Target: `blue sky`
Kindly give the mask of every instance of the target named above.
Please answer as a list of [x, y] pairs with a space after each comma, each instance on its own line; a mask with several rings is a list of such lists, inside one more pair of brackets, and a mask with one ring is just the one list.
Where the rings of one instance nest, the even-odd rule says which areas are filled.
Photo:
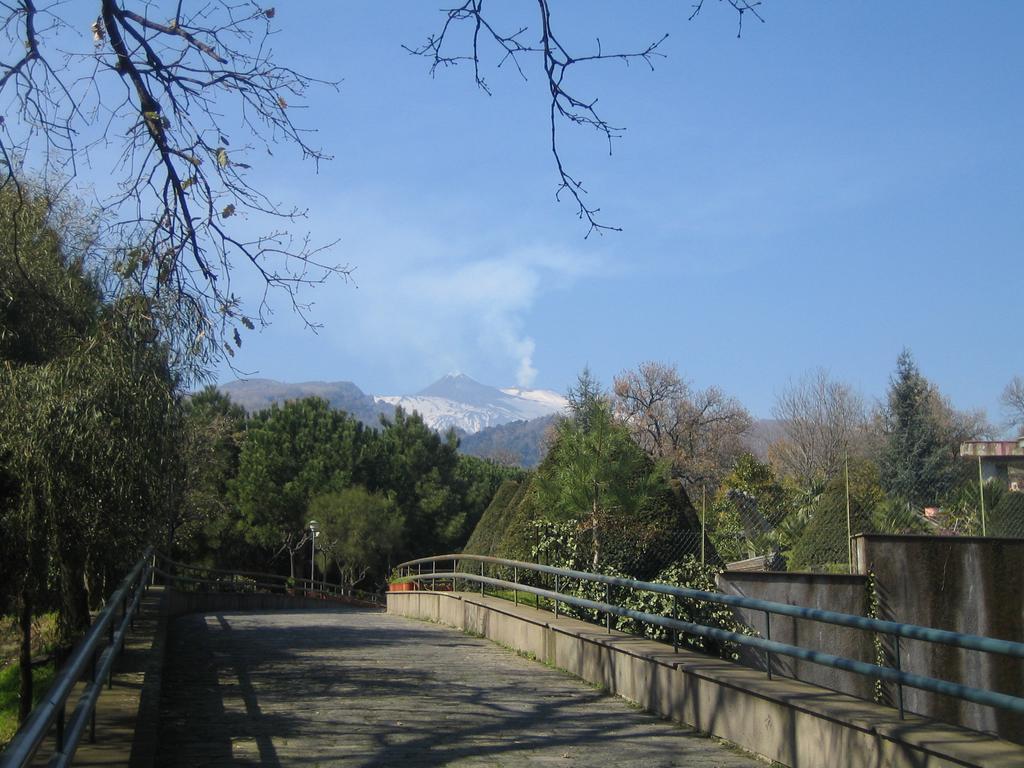
[[[639, 48], [668, 32], [656, 69], [607, 62], [577, 69], [580, 93], [597, 97], [608, 122], [626, 127], [610, 158], [600, 138], [581, 129], [561, 128], [564, 157], [608, 222], [624, 231], [589, 237], [568, 203], [555, 203], [556, 177], [548, 146], [544, 85], [538, 62], [527, 62], [528, 83], [488, 54], [484, 67], [493, 97], [477, 90], [465, 65], [429, 76], [426, 63], [401, 50], [440, 28], [434, 3], [295, 3], [277, 8], [277, 61], [324, 78], [343, 78], [339, 92], [313, 90], [302, 117], [337, 159], [316, 171], [284, 153], [258, 171], [278, 198], [309, 209], [308, 229], [321, 242], [339, 239], [333, 258], [356, 267], [354, 285], [336, 282], [307, 293], [320, 334], [306, 332], [279, 299], [271, 328], [247, 335], [236, 365], [259, 376], [288, 380], [351, 380], [370, 393], [412, 392], [454, 368], [493, 384], [524, 384], [564, 391], [585, 364], [604, 381], [648, 358], [673, 362], [698, 386], [717, 384], [761, 416], [769, 415], [777, 391], [819, 365], [875, 398], [883, 396], [900, 349], [911, 347], [923, 372], [960, 408], [984, 408], [997, 420], [999, 393], [1014, 374], [1024, 374], [1020, 337], [1024, 254], [1024, 109], [1022, 96], [1024, 4], [1005, 2], [814, 3], [765, 1], [764, 24], [747, 21], [741, 40], [726, 4], [710, 2], [697, 20], [687, 22], [689, 4], [554, 2], [554, 22], [569, 50], [589, 53], [597, 36], [606, 50]], [[534, 3], [501, 4], [503, 19], [536, 27]], [[238, 289], [255, 296], [253, 276], [240, 275]]]

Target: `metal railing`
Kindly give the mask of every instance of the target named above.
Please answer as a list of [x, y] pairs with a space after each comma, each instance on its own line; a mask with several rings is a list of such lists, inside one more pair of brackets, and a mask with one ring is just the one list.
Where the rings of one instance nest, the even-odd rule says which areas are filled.
[[[88, 726], [90, 743], [96, 741], [95, 707], [105, 681], [108, 688], [112, 686], [112, 671], [114, 663], [124, 647], [126, 633], [133, 624], [152, 569], [152, 551], [148, 549], [125, 578], [98, 615], [64, 666], [57, 674], [45, 695], [35, 707], [0, 757], [1, 768], [29, 765], [51, 729], [55, 727], [55, 751], [49, 762], [50, 766], [68, 766]], [[70, 718], [66, 718], [66, 709], [74, 688], [85, 676], [88, 680]]]
[[260, 591], [281, 594], [299, 594], [318, 597], [352, 599], [379, 606], [384, 602], [381, 595], [371, 592], [321, 581], [302, 578], [295, 578], [273, 574], [206, 567], [175, 561], [157, 551], [156, 558], [159, 564], [154, 568], [154, 574], [180, 590], [188, 586], [203, 587], [222, 592], [256, 592]]
[[[678, 648], [678, 632], [753, 648], [765, 652], [768, 678], [772, 676], [772, 655], [777, 654], [893, 683], [897, 686], [900, 717], [904, 716], [903, 685], [1017, 713], [1024, 713], [1024, 698], [904, 671], [901, 667], [900, 640], [904, 638], [1024, 659], [1024, 643], [1016, 642], [745, 597], [711, 592], [485, 556], [464, 554], [447, 554], [408, 561], [397, 566], [398, 582], [449, 582], [455, 591], [459, 580], [480, 584], [481, 594], [487, 585], [513, 592], [513, 600], [518, 603], [518, 592], [525, 592], [551, 601], [556, 617], [561, 603], [604, 614], [606, 630], [611, 631], [611, 615], [660, 626], [673, 631], [673, 648]], [[888, 635], [894, 638], [894, 667], [883, 666], [771, 640], [771, 615], [820, 622]], [[679, 598], [763, 612], [766, 620], [765, 637], [758, 637], [681, 620], [675, 617], [637, 611], [612, 602], [612, 586], [673, 596], [675, 607]], [[605, 600], [601, 602], [559, 592], [559, 586], [565, 579], [605, 584]], [[524, 571], [553, 576], [553, 590], [523, 583], [519, 578]], [[486, 565], [512, 570], [512, 581], [484, 575]], [[479, 574], [466, 569], [465, 562], [480, 563]], [[451, 571], [438, 571], [437, 564], [452, 563]]]

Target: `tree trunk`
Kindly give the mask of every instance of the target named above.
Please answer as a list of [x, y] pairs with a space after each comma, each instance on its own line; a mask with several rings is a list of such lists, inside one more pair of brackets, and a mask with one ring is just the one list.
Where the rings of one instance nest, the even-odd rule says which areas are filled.
[[592, 504], [592, 517], [591, 521], [592, 535], [592, 568], [593, 572], [597, 572], [599, 564], [599, 559], [600, 551], [598, 533], [598, 505], [596, 497]]
[[27, 586], [22, 589], [19, 620], [20, 636], [21, 634], [19, 657], [20, 670], [19, 679], [19, 723], [24, 722], [32, 708], [33, 692], [33, 682], [31, 660], [31, 635], [32, 603]]
[[84, 557], [75, 544], [63, 548], [60, 566], [60, 576], [62, 588], [62, 626], [65, 642], [80, 632], [88, 628], [91, 620], [89, 612], [88, 597], [85, 586], [84, 567]]

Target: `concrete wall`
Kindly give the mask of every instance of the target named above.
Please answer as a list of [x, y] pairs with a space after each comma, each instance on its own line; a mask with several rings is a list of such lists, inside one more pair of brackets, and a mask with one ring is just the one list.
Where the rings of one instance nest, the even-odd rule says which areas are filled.
[[[863, 616], [867, 613], [867, 578], [862, 575], [841, 575], [769, 572], [734, 572], [728, 571], [717, 576], [717, 587], [722, 593]], [[865, 662], [874, 662], [873, 637], [871, 633], [824, 623], [773, 615], [770, 620], [771, 639]], [[772, 660], [772, 672], [867, 699], [872, 699], [874, 681], [859, 675], [782, 656], [774, 656]], [[740, 621], [753, 628], [763, 637], [767, 636], [765, 613], [737, 608], [736, 613]], [[765, 654], [752, 649], [742, 647], [740, 662], [755, 669], [766, 670]]]
[[[856, 570], [875, 575], [880, 606], [880, 618], [937, 628], [1024, 642], [1024, 539], [1003, 539], [958, 537], [861, 535], [854, 537]], [[1024, 661], [989, 654], [901, 639], [901, 667], [912, 672], [1024, 697]], [[1024, 716], [904, 687], [904, 703], [909, 711], [991, 732], [1024, 744]], [[895, 648], [891, 638], [883, 640], [888, 664], [894, 664]], [[890, 685], [885, 693], [893, 702], [898, 694]]]
[[960, 766], [1010, 767], [1024, 765], [1024, 751], [1020, 747], [960, 728], [945, 726], [917, 717], [900, 720], [895, 710], [794, 680], [780, 679], [768, 680], [763, 673], [733, 663], [682, 650], [674, 654], [670, 646], [617, 632], [607, 633], [593, 625], [488, 597], [468, 593], [399, 592], [387, 594], [389, 613], [438, 622], [484, 636], [567, 671], [659, 714], [728, 740], [762, 756], [794, 768], [837, 766], [848, 768], [924, 768]]
[[185, 592], [169, 589], [166, 593], [164, 612], [171, 617], [192, 613], [201, 613], [231, 611], [296, 610], [319, 610], [342, 609], [348, 607], [378, 607], [358, 600], [343, 597], [321, 598], [265, 593], [199, 592]]

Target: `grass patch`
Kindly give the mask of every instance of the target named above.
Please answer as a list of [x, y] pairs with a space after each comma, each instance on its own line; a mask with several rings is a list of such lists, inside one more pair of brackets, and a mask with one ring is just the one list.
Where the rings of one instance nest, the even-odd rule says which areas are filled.
[[[16, 663], [5, 666], [0, 672], [0, 749], [4, 748], [13, 737], [18, 728], [19, 692], [19, 665]], [[55, 666], [52, 662], [33, 669], [33, 706], [37, 703], [50, 686], [55, 675]]]
[[[525, 606], [550, 610], [552, 607], [552, 601], [528, 592], [518, 591], [518, 603]], [[486, 592], [487, 596], [495, 597], [513, 602], [515, 598], [514, 590], [494, 590]]]
[[[58, 645], [58, 615], [55, 611], [35, 616], [32, 622], [32, 653], [33, 658], [45, 655]], [[10, 615], [0, 616], [0, 668], [18, 660], [21, 636], [16, 616]]]

